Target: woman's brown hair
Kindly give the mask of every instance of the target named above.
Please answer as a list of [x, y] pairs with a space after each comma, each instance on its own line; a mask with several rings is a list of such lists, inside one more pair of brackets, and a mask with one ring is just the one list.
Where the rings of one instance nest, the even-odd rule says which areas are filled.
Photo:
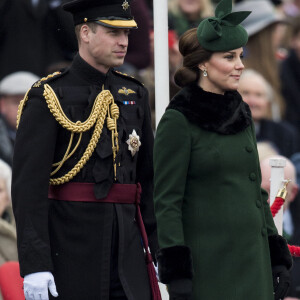
[[200, 76], [200, 71], [198, 65], [203, 62], [209, 60], [213, 52], [205, 50], [199, 43], [197, 37], [197, 28], [193, 28], [185, 32], [181, 37], [179, 41], [179, 50], [183, 57], [183, 66], [177, 70], [174, 76], [174, 80], [177, 85], [183, 87], [190, 83], [194, 82], [198, 80]]

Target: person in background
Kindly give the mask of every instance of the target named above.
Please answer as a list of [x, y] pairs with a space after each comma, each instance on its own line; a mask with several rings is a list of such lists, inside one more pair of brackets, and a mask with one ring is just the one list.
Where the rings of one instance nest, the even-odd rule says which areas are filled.
[[256, 71], [247, 68], [243, 73], [240, 79], [238, 90], [245, 102], [249, 105], [254, 123], [257, 141], [263, 141], [271, 143], [281, 155], [288, 157], [299, 151], [299, 134], [294, 126], [285, 121], [274, 121], [274, 115], [276, 116], [277, 105], [274, 102], [274, 93], [271, 86], [261, 74]]
[[286, 103], [286, 109], [285, 120], [293, 125], [297, 128], [298, 132], [300, 132], [300, 16], [293, 18], [292, 25], [291, 34], [290, 49], [288, 57], [283, 61], [280, 67], [280, 75], [282, 86], [282, 93], [285, 99]]
[[17, 260], [16, 235], [15, 223], [12, 209], [10, 192], [11, 188], [11, 167], [2, 160], [0, 160], [0, 242], [0, 265], [7, 261], [13, 260], [15, 261]]
[[294, 17], [300, 16], [300, 0], [287, 0], [283, 2], [283, 10], [285, 14], [289, 17], [295, 18]]
[[[74, 44], [74, 32], [66, 32], [63, 24], [68, 18], [65, 11], [63, 16], [58, 16], [57, 6], [63, 1], [59, 0], [0, 0], [0, 17], [1, 21], [0, 32], [1, 39], [0, 56], [0, 80], [4, 77], [12, 73], [19, 71], [25, 71], [33, 73], [39, 76], [44, 76], [47, 67], [51, 64], [71, 58], [66, 56], [70, 46]], [[60, 43], [63, 39], [64, 43]]]
[[32, 73], [23, 71], [19, 71], [8, 75], [3, 78], [0, 82], [0, 130], [2, 133], [2, 141], [0, 144], [0, 149], [4, 149], [1, 151], [3, 154], [2, 159], [3, 159], [10, 164], [12, 163], [13, 148], [15, 139], [16, 131], [16, 124], [18, 108], [20, 102], [24, 97], [27, 91], [32, 85], [35, 82], [40, 78]]
[[[300, 213], [300, 193], [298, 193], [294, 201], [290, 203], [290, 210], [292, 219], [293, 229], [293, 234], [290, 241], [290, 244], [300, 246], [300, 221], [299, 217]], [[300, 299], [300, 257], [293, 257], [293, 267], [291, 271], [291, 278], [292, 280], [290, 289], [288, 295], [292, 297], [297, 297], [297, 299]], [[300, 151], [290, 158], [295, 167], [296, 167], [297, 183], [300, 187]]]
[[272, 156], [279, 155], [278, 152], [270, 142], [257, 142], [257, 147], [259, 158], [260, 162], [261, 161], [266, 158]]
[[[57, 72], [39, 80], [31, 88], [20, 107], [17, 122], [18, 126], [13, 159], [12, 194], [13, 208], [17, 226], [18, 248], [21, 275], [24, 279], [24, 292], [26, 300], [47, 299], [70, 299], [74, 300], [95, 299], [150, 300], [152, 296], [151, 283], [156, 282], [156, 278], [149, 277], [147, 269], [151, 267], [154, 257], [148, 252], [146, 265], [143, 246], [141, 236], [147, 236], [152, 254], [157, 250], [156, 223], [153, 204], [153, 169], [152, 160], [153, 136], [147, 90], [139, 81], [113, 69], [123, 64], [127, 52], [129, 31], [138, 27], [131, 13], [131, 2], [126, 0], [75, 0], [64, 3], [63, 9], [72, 15], [79, 49], [70, 67], [61, 73]], [[141, 215], [144, 221], [145, 230], [142, 225]]]
[[197, 28], [189, 30], [180, 38], [179, 49], [183, 57], [183, 66], [175, 73], [175, 82], [183, 88], [171, 101], [158, 126], [154, 146], [154, 200], [158, 231], [159, 249], [157, 253], [158, 271], [161, 282], [167, 284], [171, 300], [228, 299], [237, 300], [244, 299], [267, 300], [282, 299], [286, 293], [290, 282], [288, 271], [292, 264], [292, 259], [285, 239], [278, 235], [267, 201], [267, 193], [260, 188], [261, 178], [254, 128], [249, 107], [237, 91], [241, 74], [244, 68], [242, 61], [243, 49], [247, 42], [247, 33], [240, 23], [251, 13], [246, 11], [232, 13], [232, 0], [222, 0], [216, 8], [215, 17], [204, 19]]
[[281, 14], [277, 13], [274, 6], [270, 0], [246, 0], [235, 4], [233, 10], [248, 10], [252, 11], [251, 16], [242, 22], [249, 36], [249, 40], [244, 50], [244, 60], [245, 68], [253, 69], [261, 74], [271, 85], [274, 91], [273, 99], [279, 108], [278, 115], [274, 117], [278, 120], [284, 116], [285, 102], [281, 93], [279, 70], [279, 62], [277, 56], [278, 50], [286, 28], [286, 20]]
[[[292, 161], [287, 158], [283, 156], [276, 155], [272, 155], [265, 158], [260, 161], [261, 170], [262, 174], [262, 181], [261, 186], [270, 194], [270, 183], [271, 174], [270, 159], [279, 158], [286, 160], [286, 165], [284, 168], [284, 177], [286, 180], [290, 179], [291, 181], [287, 187], [287, 196], [283, 208], [283, 236], [292, 244], [295, 227], [292, 216], [293, 210], [293, 206], [290, 205], [295, 201], [299, 201], [297, 197], [299, 191], [299, 187], [297, 183], [296, 168]], [[299, 264], [297, 260], [298, 258], [294, 258], [293, 268], [291, 271], [291, 286], [288, 292], [289, 296], [284, 298], [284, 300], [299, 300], [299, 297], [295, 297], [297, 294], [296, 289], [297, 283], [299, 286], [299, 279], [296, 275], [296, 272], [299, 272]]]
[[[179, 51], [178, 46], [178, 37], [175, 31], [176, 30], [168, 29], [168, 39], [169, 61], [169, 79], [170, 97], [171, 100], [180, 89], [174, 82], [174, 75], [176, 70], [178, 69], [182, 62], [182, 57]], [[149, 97], [150, 105], [152, 116], [152, 127], [154, 132], [156, 130], [155, 115], [155, 90], [154, 53], [154, 32], [152, 29], [150, 32], [150, 43], [151, 63], [149, 67], [139, 72], [138, 77], [145, 85], [149, 92]]]
[[200, 21], [204, 18], [213, 15], [213, 6], [210, 0], [168, 0], [169, 20], [169, 25], [170, 29], [174, 29], [179, 37], [186, 31], [189, 29], [197, 27]]
[[[17, 243], [15, 223], [12, 210], [10, 193], [11, 187], [11, 170], [10, 166], [0, 159], [0, 266], [8, 261], [18, 261], [17, 248]], [[0, 289], [0, 299], [2, 300], [1, 291]]]
[[124, 64], [117, 69], [122, 72], [127, 73], [131, 75], [137, 77], [138, 71], [147, 68], [150, 64], [151, 59], [150, 48], [150, 39], [149, 35], [151, 28], [151, 20], [149, 11], [145, 0], [132, 0], [132, 13], [135, 17], [135, 21], [136, 21], [138, 25], [138, 30], [133, 30], [129, 36], [129, 42], [127, 54], [124, 61]]

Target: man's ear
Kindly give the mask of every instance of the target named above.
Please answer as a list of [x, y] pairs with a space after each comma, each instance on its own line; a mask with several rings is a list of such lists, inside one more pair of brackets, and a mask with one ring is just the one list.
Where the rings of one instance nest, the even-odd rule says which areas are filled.
[[89, 41], [89, 37], [90, 29], [88, 25], [85, 24], [81, 26], [80, 31], [80, 37], [83, 42], [87, 42]]

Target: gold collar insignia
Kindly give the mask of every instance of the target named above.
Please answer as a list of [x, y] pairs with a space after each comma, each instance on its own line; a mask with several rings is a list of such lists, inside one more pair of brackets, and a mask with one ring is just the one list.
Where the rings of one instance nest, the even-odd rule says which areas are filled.
[[126, 11], [130, 6], [128, 2], [126, 1], [128, 0], [124, 0], [123, 5], [122, 3], [123, 10], [125, 10]]

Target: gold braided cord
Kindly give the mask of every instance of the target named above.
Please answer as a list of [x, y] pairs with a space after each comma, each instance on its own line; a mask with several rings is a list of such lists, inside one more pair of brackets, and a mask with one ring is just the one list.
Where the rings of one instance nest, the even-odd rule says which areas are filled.
[[120, 151], [119, 150], [118, 139], [117, 124], [117, 120], [119, 117], [119, 106], [118, 108], [117, 104], [113, 103], [110, 108], [111, 115], [114, 121], [114, 124], [115, 128], [113, 132], [113, 138], [115, 141], [116, 152]]
[[48, 105], [50, 111], [58, 122], [62, 126], [66, 129], [72, 132], [80, 133], [81, 132], [85, 132], [91, 129], [91, 128], [95, 123], [101, 109], [102, 97], [112, 97], [112, 96], [109, 90], [103, 90], [96, 98], [93, 105], [91, 113], [87, 120], [83, 122], [78, 121], [75, 123], [68, 119], [64, 112], [56, 95], [52, 88], [48, 84], [44, 84], [44, 96]]
[[[21, 101], [18, 107], [17, 117], [17, 121], [16, 128], [18, 128], [20, 120], [22, 113], [23, 110], [26, 103], [28, 99], [28, 93], [29, 93], [31, 89], [29, 89], [22, 100]], [[61, 74], [61, 72], [54, 72], [54, 73], [42, 78], [32, 86], [35, 87], [39, 87], [41, 85], [42, 81], [45, 81], [57, 75]]]
[[[116, 162], [117, 148], [115, 145], [115, 140], [114, 135], [115, 137], [115, 133], [117, 130], [116, 121], [117, 120], [112, 118], [111, 110], [108, 110], [107, 125], [108, 128], [111, 132], [112, 142], [113, 160], [114, 176], [115, 181], [116, 179], [116, 174], [117, 176], [116, 168], [117, 170]], [[115, 105], [115, 103], [112, 103], [111, 107]], [[116, 113], [115, 116], [116, 118]], [[118, 107], [117, 108], [118, 110]]]
[[107, 120], [107, 126], [110, 131], [112, 131], [116, 129], [114, 120], [110, 117], [107, 117], [106, 122]]
[[64, 163], [67, 159], [72, 143], [74, 135], [74, 134], [72, 131], [70, 139], [69, 144], [63, 158], [60, 162], [53, 164], [52, 163], [52, 167], [56, 166], [57, 164], [57, 168], [49, 174], [51, 175], [49, 176], [52, 176], [58, 172]]
[[[114, 99], [109, 90], [104, 90], [98, 94], [94, 102], [91, 113], [87, 120], [83, 122], [79, 121], [73, 122], [67, 118], [53, 89], [47, 84], [45, 84], [43, 94], [49, 109], [58, 123], [67, 130], [71, 132], [71, 135], [68, 147], [61, 161], [52, 165], [54, 167], [58, 166], [51, 174], [51, 176], [58, 172], [66, 160], [72, 156], [78, 147], [81, 141], [82, 133], [88, 131], [95, 125], [91, 139], [83, 155], [74, 167], [68, 173], [61, 177], [57, 178], [50, 178], [50, 185], [58, 185], [69, 181], [79, 173], [91, 156], [100, 138], [107, 113], [108, 115], [107, 124], [108, 128], [112, 133], [112, 143], [115, 177], [116, 179], [116, 164], [115, 162], [116, 154], [119, 148], [118, 143], [117, 120], [119, 116], [119, 107], [114, 103]], [[28, 99], [28, 94], [30, 90], [28, 90], [18, 108], [17, 121], [17, 128], [19, 125], [20, 119], [25, 105]], [[75, 133], [80, 133], [77, 143], [70, 154], [69, 152], [72, 145], [73, 139]], [[42, 79], [33, 86], [35, 87], [39, 87], [43, 81], [60, 73], [54, 73]], [[111, 109], [108, 108], [111, 103]], [[109, 116], [111, 112], [112, 117]]]
[[[114, 101], [112, 94], [108, 90], [104, 90], [98, 95], [96, 99], [101, 105], [99, 113], [97, 117], [95, 128], [90, 141], [83, 155], [76, 165], [68, 173], [63, 176], [59, 178], [50, 178], [50, 185], [58, 185], [70, 181], [73, 177], [77, 175], [84, 166], [91, 156], [97, 144], [102, 132], [104, 123], [105, 121], [106, 115], [109, 109], [109, 104]], [[62, 121], [62, 117], [57, 111], [54, 112], [59, 120]]]
[[28, 99], [28, 94], [30, 90], [30, 88], [26, 93], [23, 99], [21, 100], [19, 105], [18, 108], [17, 116], [16, 129], [18, 129], [19, 124], [22, 112], [24, 108], [25, 104]]
[[[80, 133], [78, 140], [76, 144], [71, 153], [67, 156], [66, 160], [67, 160], [74, 154], [78, 147], [81, 141], [82, 137], [82, 133]], [[57, 163], [52, 164], [52, 167], [58, 166], [61, 162], [57, 162]], [[72, 142], [70, 137], [70, 141], [69, 144], [73, 143]], [[72, 134], [74, 134], [73, 132]]]

